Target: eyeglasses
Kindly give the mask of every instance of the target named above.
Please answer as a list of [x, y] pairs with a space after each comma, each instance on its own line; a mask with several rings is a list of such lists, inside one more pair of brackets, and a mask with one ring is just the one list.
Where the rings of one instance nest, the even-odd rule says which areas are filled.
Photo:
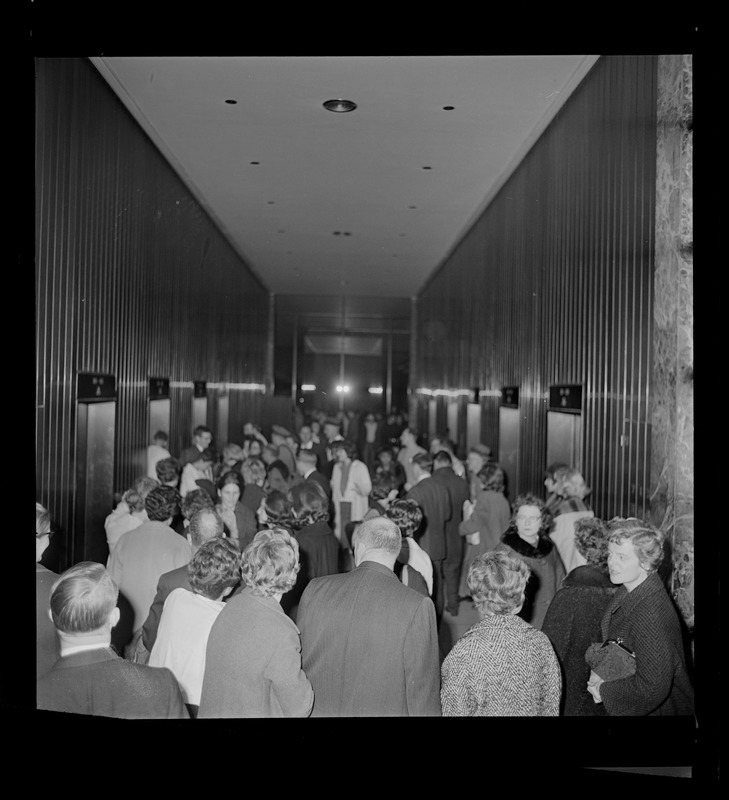
[[535, 524], [541, 522], [541, 515], [536, 515], [534, 516], [517, 516], [516, 519], [517, 522], [521, 522], [527, 524]]

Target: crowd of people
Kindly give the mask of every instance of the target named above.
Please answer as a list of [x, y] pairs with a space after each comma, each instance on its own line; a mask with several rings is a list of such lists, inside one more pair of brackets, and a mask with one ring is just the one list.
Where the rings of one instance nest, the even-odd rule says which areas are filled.
[[[446, 433], [426, 439], [399, 414], [331, 418], [317, 411], [294, 432], [277, 423], [265, 435], [257, 424], [247, 422], [238, 440], [215, 452], [211, 430], [198, 425], [189, 446], [174, 458], [161, 430], [148, 448], [148, 472], [127, 489], [104, 523], [109, 552], [107, 564], [84, 561], [56, 576], [39, 563], [54, 529], [49, 513], [37, 503], [37, 707], [42, 710], [130, 718], [436, 716], [584, 716], [693, 714], [693, 692], [683, 630], [664, 581], [671, 564], [665, 536], [651, 524], [635, 518], [598, 519], [588, 505], [589, 490], [580, 471], [567, 464], [551, 464], [545, 472], [545, 498], [529, 491], [509, 501], [505, 474], [486, 444], [474, 444], [461, 460]], [[437, 634], [444, 616], [457, 617], [464, 603], [471, 604], [480, 618], [445, 652]]]

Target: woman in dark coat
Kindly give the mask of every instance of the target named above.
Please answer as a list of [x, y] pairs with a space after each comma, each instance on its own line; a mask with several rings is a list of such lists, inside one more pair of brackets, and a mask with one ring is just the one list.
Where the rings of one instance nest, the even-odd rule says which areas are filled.
[[544, 501], [532, 494], [525, 494], [515, 500], [511, 524], [503, 536], [496, 550], [505, 550], [522, 558], [530, 568], [531, 573], [526, 590], [526, 600], [518, 615], [539, 631], [549, 606], [560, 587], [566, 572], [555, 546], [549, 537], [551, 517], [546, 511]]
[[339, 571], [339, 544], [329, 523], [328, 499], [320, 485], [314, 481], [305, 481], [292, 487], [292, 524], [299, 547], [300, 568], [295, 585], [282, 599], [281, 604], [285, 612], [295, 620], [296, 610], [303, 591], [311, 580], [317, 577], [334, 574]]
[[636, 716], [693, 715], [693, 691], [687, 671], [684, 644], [677, 612], [657, 571], [664, 556], [664, 534], [637, 518], [615, 518], [609, 522], [609, 547], [608, 564], [611, 581], [619, 586], [603, 614], [600, 641], [619, 638], [635, 655], [635, 673], [627, 677], [605, 681], [592, 671], [586, 687], [597, 703], [602, 703], [607, 714], [613, 716]]
[[563, 675], [563, 702], [562, 715], [567, 716], [593, 716], [604, 714], [585, 689], [591, 670], [585, 660], [585, 653], [590, 644], [600, 639], [600, 626], [604, 611], [616, 588], [609, 578], [607, 565], [608, 545], [608, 532], [606, 524], [595, 517], [576, 520], [574, 541], [577, 550], [588, 563], [575, 568], [568, 574], [549, 607], [541, 629], [551, 640], [561, 664]]

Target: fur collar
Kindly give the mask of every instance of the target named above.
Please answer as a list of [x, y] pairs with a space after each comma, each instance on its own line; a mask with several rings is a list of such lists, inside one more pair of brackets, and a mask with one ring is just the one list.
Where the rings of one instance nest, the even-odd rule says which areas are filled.
[[539, 559], [548, 556], [551, 552], [554, 546], [551, 540], [546, 537], [540, 536], [535, 547], [530, 544], [521, 538], [516, 531], [504, 533], [502, 541], [511, 548], [518, 554], [526, 557]]

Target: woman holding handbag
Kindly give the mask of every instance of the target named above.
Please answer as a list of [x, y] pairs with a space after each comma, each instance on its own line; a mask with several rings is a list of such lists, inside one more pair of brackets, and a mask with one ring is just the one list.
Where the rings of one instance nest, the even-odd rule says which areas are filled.
[[601, 625], [603, 641], [614, 640], [635, 655], [635, 671], [625, 677], [608, 680], [601, 678], [593, 667], [587, 687], [596, 703], [602, 703], [608, 715], [638, 716], [693, 715], [693, 691], [687, 671], [682, 633], [677, 613], [657, 571], [663, 557], [664, 535], [652, 526], [636, 518], [615, 518], [609, 522], [609, 547], [608, 564], [611, 582], [620, 586], [605, 610]]

